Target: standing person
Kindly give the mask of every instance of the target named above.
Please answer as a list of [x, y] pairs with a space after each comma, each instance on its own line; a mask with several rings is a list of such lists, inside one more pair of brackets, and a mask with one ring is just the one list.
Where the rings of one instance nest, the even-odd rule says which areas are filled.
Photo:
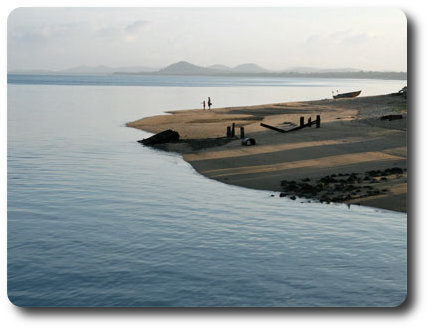
[[203, 106], [203, 110], [205, 110], [206, 104], [205, 100], [202, 102]]
[[208, 110], [210, 110], [212, 103], [210, 97], [208, 97]]

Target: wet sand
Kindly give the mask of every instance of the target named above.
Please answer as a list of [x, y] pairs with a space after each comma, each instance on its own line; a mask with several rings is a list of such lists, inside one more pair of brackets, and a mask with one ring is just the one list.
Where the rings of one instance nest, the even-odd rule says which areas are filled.
[[[200, 109], [173, 111], [169, 114], [145, 118], [126, 124], [129, 126], [156, 133], [170, 128], [180, 133], [181, 142], [156, 145], [161, 149], [180, 153], [199, 173], [222, 182], [250, 188], [277, 191], [281, 197], [296, 199], [301, 197], [324, 203], [336, 202], [364, 205], [407, 213], [407, 116], [406, 101], [402, 96], [382, 95], [378, 96], [334, 100], [330, 99], [305, 102], [280, 103], [242, 107], [218, 108], [204, 111]], [[282, 133], [259, 126], [261, 122], [286, 130], [296, 127], [301, 116], [315, 120], [317, 114], [321, 116], [321, 128], [309, 127], [287, 133]], [[242, 125], [245, 129], [245, 136], [256, 139], [256, 146], [243, 146], [238, 136]], [[234, 122], [236, 126], [236, 138], [226, 138], [226, 130]], [[403, 118], [391, 121], [379, 120], [382, 115], [401, 114]]]

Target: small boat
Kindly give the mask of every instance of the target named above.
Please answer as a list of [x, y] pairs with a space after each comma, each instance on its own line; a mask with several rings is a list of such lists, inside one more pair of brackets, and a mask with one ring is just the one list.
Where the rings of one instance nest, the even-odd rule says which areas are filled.
[[358, 97], [356, 96], [360, 95], [361, 91], [362, 90], [358, 91], [357, 91], [345, 93], [334, 95], [333, 96], [334, 99], [343, 98], [349, 98]]

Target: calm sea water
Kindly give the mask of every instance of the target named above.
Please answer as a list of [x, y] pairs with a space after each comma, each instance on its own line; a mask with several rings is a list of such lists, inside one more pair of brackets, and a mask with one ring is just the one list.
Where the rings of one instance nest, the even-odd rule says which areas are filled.
[[330, 97], [333, 89], [363, 89], [364, 96], [397, 91], [407, 83], [401, 81], [302, 79], [274, 79], [179, 77], [146, 77], [30, 76], [20, 75], [8, 77], [8, 293], [12, 302], [21, 306], [396, 306], [405, 300], [407, 272], [406, 245], [407, 221], [406, 214], [355, 206], [325, 205], [270, 196], [271, 192], [245, 189], [210, 180], [198, 174], [180, 156], [146, 148], [135, 142], [149, 134], [124, 126], [125, 122], [174, 109], [196, 108], [206, 96], [211, 96], [215, 106], [254, 104]]

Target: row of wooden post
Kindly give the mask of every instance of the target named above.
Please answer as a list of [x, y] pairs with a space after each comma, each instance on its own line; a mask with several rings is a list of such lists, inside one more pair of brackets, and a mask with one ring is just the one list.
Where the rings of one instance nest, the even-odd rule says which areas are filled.
[[[235, 137], [235, 123], [232, 123], [232, 126], [228, 126], [227, 129], [226, 136], [229, 137]], [[243, 139], [245, 138], [245, 132], [244, 127], [240, 127], [240, 138]]]
[[[319, 114], [318, 116], [317, 114], [315, 123], [317, 128], [319, 128], [321, 124], [321, 119]], [[304, 117], [300, 117], [300, 126], [301, 128], [305, 127], [304, 121]], [[309, 117], [308, 120], [307, 126], [311, 127], [312, 123], [311, 117]]]
[[[320, 128], [321, 123], [321, 119], [320, 115], [317, 115], [315, 120], [313, 123], [312, 120], [310, 116], [306, 125], [306, 126], [310, 127], [313, 125], [311, 124], [315, 123], [317, 128]], [[232, 123], [232, 126], [227, 126], [226, 136], [229, 137], [235, 137], [235, 123]], [[304, 118], [305, 117], [300, 117], [300, 121], [299, 128], [292, 129], [295, 130], [305, 127]], [[244, 140], [245, 136], [244, 127], [240, 127], [240, 138]], [[286, 131], [279, 129], [279, 131], [286, 132]], [[270, 127], [270, 128], [275, 129], [274, 127]], [[262, 126], [265, 124], [261, 124]], [[268, 126], [267, 124], [266, 127]]]

